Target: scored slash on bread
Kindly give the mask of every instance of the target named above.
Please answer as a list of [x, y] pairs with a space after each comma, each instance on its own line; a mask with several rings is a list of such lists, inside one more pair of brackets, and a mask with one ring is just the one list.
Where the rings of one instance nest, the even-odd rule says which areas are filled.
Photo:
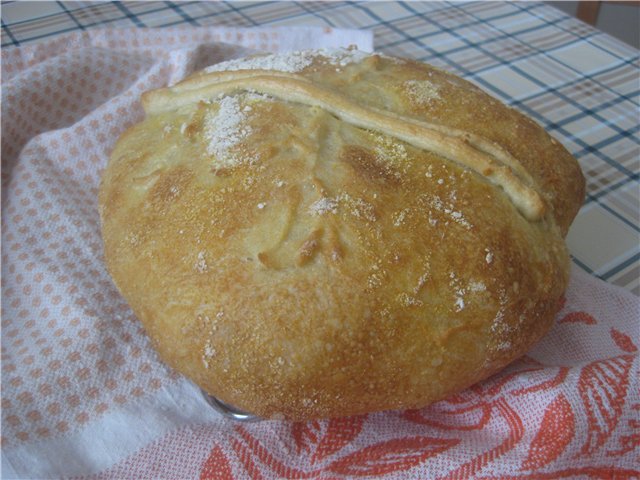
[[492, 143], [473, 133], [413, 119], [370, 107], [364, 107], [340, 94], [322, 87], [301, 76], [283, 73], [273, 74], [267, 71], [248, 70], [229, 72], [213, 72], [197, 78], [197, 82], [191, 82], [181, 89], [179, 84], [171, 88], [155, 90], [143, 95], [143, 105], [148, 115], [163, 113], [200, 101], [244, 91], [269, 95], [284, 101], [322, 108], [344, 121], [358, 127], [375, 131], [397, 138], [419, 148], [428, 150], [471, 169], [503, 188], [519, 211], [531, 221], [539, 220], [544, 212], [545, 206], [541, 197], [533, 186], [533, 180], [516, 159], [498, 145]]

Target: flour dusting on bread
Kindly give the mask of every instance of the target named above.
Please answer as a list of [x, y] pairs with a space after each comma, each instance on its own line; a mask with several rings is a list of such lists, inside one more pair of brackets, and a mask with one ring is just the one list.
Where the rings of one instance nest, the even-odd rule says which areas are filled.
[[[217, 110], [213, 109], [208, 111], [205, 116], [203, 130], [207, 153], [215, 157], [215, 168], [227, 168], [235, 166], [248, 160], [247, 156], [233, 150], [252, 133], [252, 129], [248, 122], [250, 113], [253, 109], [250, 104], [261, 101], [269, 101], [271, 97], [250, 92], [241, 96], [223, 96], [210, 103], [218, 106]], [[244, 105], [240, 100], [244, 98]]]
[[407, 94], [408, 94], [412, 101], [420, 105], [426, 105], [440, 99], [439, 86], [427, 80], [408, 80], [403, 83], [403, 86]]
[[295, 51], [255, 56], [241, 59], [235, 59], [219, 63], [206, 68], [204, 72], [208, 73], [222, 71], [253, 70], [271, 70], [283, 72], [294, 73], [300, 72], [313, 63], [315, 59], [319, 58], [323, 59], [329, 63], [339, 67], [344, 67], [352, 63], [358, 62], [371, 55], [356, 49], [321, 49], [313, 51]]
[[248, 136], [251, 132], [251, 128], [243, 122], [246, 117], [241, 109], [238, 98], [229, 96], [219, 100], [219, 110], [208, 112], [205, 117], [204, 130], [205, 139], [208, 141], [207, 148], [207, 152], [211, 155], [215, 156], [217, 165], [221, 167], [227, 167], [238, 163], [238, 157], [230, 153], [230, 149]]
[[309, 209], [312, 213], [318, 215], [322, 215], [328, 213], [337, 213], [338, 203], [333, 199], [325, 197], [322, 197], [311, 205]]

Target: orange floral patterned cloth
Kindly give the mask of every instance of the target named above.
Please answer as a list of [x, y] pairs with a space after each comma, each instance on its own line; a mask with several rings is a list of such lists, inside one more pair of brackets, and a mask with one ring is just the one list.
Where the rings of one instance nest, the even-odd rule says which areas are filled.
[[489, 380], [428, 408], [304, 423], [268, 421], [241, 425], [224, 419], [208, 406], [196, 387], [160, 363], [139, 324], [111, 282], [103, 266], [96, 197], [100, 174], [116, 138], [143, 115], [137, 98], [142, 91], [175, 82], [196, 68], [246, 53], [245, 47], [275, 50], [355, 44], [370, 50], [372, 36], [366, 32], [310, 29], [220, 29], [108, 30], [74, 34], [34, 46], [2, 50], [2, 478], [189, 478], [212, 479], [277, 478], [350, 478], [373, 475], [388, 478], [638, 478], [640, 471], [640, 405], [638, 351], [640, 344], [640, 303], [635, 296], [605, 284], [575, 269], [563, 308], [552, 331], [529, 354]]

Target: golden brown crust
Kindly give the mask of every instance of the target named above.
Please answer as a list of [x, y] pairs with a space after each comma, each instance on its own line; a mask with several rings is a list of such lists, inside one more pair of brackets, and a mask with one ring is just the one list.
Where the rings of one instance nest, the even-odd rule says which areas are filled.
[[[317, 54], [296, 72], [269, 72], [268, 81], [296, 80], [358, 105], [412, 122], [426, 122], [443, 132], [465, 132], [493, 163], [504, 152], [521, 166], [508, 166], [510, 175], [539, 195], [547, 210], [537, 218], [522, 216], [510, 195], [468, 165], [464, 156], [453, 162], [435, 150], [399, 140], [396, 127], [366, 130], [321, 107], [246, 91], [255, 83], [219, 97], [201, 98], [217, 74], [198, 74], [167, 91], [145, 95], [148, 117], [123, 135], [104, 174], [100, 197], [106, 263], [115, 281], [144, 325], [164, 360], [220, 399], [264, 417], [303, 419], [423, 406], [479, 381], [524, 353], [550, 326], [568, 279], [568, 259], [563, 238], [582, 201], [584, 181], [575, 160], [537, 125], [456, 77], [420, 63], [362, 55], [352, 62]], [[149, 108], [159, 96], [185, 95], [195, 100], [160, 109]], [[232, 75], [245, 82], [246, 69]]]
[[[188, 90], [183, 92], [164, 89], [148, 92], [143, 101], [147, 115], [173, 111], [181, 107], [221, 95], [227, 95], [242, 91], [257, 92], [270, 95], [280, 100], [321, 108], [350, 124], [401, 140], [415, 147], [425, 149], [446, 159], [460, 164], [484, 176], [504, 189], [516, 207], [530, 220], [539, 220], [544, 213], [545, 206], [530, 177], [517, 160], [501, 148], [472, 133], [388, 113], [374, 108], [362, 106], [346, 97], [319, 86], [301, 77], [276, 75], [248, 70], [244, 72], [229, 72], [215, 73], [200, 77], [201, 88]], [[230, 78], [225, 73], [231, 73]]]

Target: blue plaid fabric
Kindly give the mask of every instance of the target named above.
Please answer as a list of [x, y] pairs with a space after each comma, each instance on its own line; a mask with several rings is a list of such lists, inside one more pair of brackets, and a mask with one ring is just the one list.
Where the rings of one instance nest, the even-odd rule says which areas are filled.
[[375, 49], [388, 54], [413, 58], [439, 66], [462, 76], [535, 119], [568, 148], [578, 159], [587, 178], [587, 200], [568, 237], [568, 244], [576, 264], [603, 279], [640, 294], [640, 154], [639, 129], [640, 56], [637, 50], [545, 4], [525, 2], [510, 3], [494, 2], [449, 3], [438, 2], [68, 2], [4, 2], [2, 6], [2, 47], [17, 46], [46, 40], [54, 36], [74, 31], [110, 27], [160, 27], [177, 25], [266, 26], [298, 25], [369, 29], [375, 33]]

